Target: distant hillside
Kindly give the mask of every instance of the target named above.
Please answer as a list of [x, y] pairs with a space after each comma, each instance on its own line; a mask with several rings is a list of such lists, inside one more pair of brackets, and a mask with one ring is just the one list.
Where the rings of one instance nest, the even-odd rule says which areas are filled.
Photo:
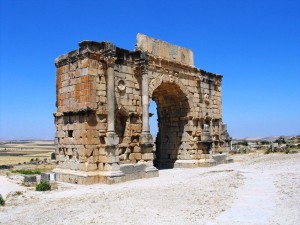
[[280, 137], [284, 137], [286, 139], [290, 139], [294, 137], [300, 136], [300, 135], [290, 135], [288, 136], [282, 135], [280, 136], [276, 136], [260, 137], [253, 137], [237, 138], [233, 138], [233, 141], [240, 141], [244, 140], [252, 142], [251, 141], [255, 142], [253, 141], [263, 141], [261, 140], [270, 141], [274, 141]]

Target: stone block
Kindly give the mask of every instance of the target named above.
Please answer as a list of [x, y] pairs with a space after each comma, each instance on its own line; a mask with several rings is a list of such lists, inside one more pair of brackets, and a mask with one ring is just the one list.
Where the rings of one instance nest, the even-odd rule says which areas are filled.
[[88, 68], [82, 68], [80, 71], [80, 76], [86, 76], [88, 73]]
[[106, 162], [110, 163], [114, 163], [119, 161], [117, 156], [107, 156], [107, 161]]
[[86, 171], [93, 171], [97, 170], [97, 164], [95, 163], [88, 163], [86, 166]]
[[153, 160], [154, 159], [153, 154], [154, 153], [146, 153], [142, 154], [142, 159], [145, 160]]
[[129, 174], [133, 173], [134, 169], [134, 165], [132, 164], [122, 164], [124, 165], [120, 165], [120, 170], [125, 174]]
[[104, 163], [98, 163], [98, 170], [102, 171], [103, 169], [104, 171]]
[[89, 158], [88, 156], [87, 162], [90, 163], [94, 163], [94, 158], [95, 157], [91, 156]]
[[136, 153], [140, 153], [141, 152], [141, 148], [139, 146], [135, 146], [133, 149], [133, 152]]
[[145, 171], [146, 167], [146, 164], [142, 163], [138, 163], [136, 164], [135, 164], [133, 168], [134, 172], [140, 172]]
[[134, 158], [137, 160], [141, 160], [142, 158], [142, 154], [140, 153], [131, 153], [134, 154]]
[[55, 182], [55, 173], [41, 173], [41, 181], [51, 182]]
[[111, 163], [113, 164], [109, 163], [105, 163], [104, 166], [104, 171], [116, 171], [120, 170], [120, 166], [116, 163]]
[[24, 178], [24, 182], [27, 183], [36, 183], [37, 181], [37, 179], [35, 175], [25, 175]]
[[156, 39], [150, 37], [142, 34], [138, 34], [137, 37], [137, 43], [136, 47], [138, 50], [142, 50], [148, 52], [148, 53], [157, 57], [163, 58], [170, 61], [174, 61], [178, 63], [193, 66], [194, 62], [193, 56], [193, 52], [190, 50], [185, 48], [170, 44], [166, 42]]

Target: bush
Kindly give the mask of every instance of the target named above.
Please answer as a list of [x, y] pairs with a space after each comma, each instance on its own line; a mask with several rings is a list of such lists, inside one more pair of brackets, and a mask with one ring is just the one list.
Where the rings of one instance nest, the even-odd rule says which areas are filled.
[[38, 185], [37, 183], [36, 190], [37, 191], [47, 191], [51, 190], [51, 186], [49, 182], [45, 181], [41, 181]]
[[259, 143], [262, 145], [269, 145], [271, 143], [268, 141], [264, 140]]
[[51, 160], [56, 160], [56, 156], [54, 152], [52, 153], [51, 154]]
[[3, 198], [1, 194], [0, 195], [0, 206], [4, 206], [5, 204], [5, 200]]
[[14, 173], [18, 173], [26, 175], [41, 174], [41, 170], [34, 169], [36, 170], [15, 170], [11, 171]]
[[232, 145], [237, 145], [248, 146], [248, 142], [246, 141], [242, 141], [240, 142], [235, 143]]

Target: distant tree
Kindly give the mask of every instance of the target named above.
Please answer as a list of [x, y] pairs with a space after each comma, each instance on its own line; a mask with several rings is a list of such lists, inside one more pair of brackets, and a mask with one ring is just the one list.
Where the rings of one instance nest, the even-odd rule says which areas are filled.
[[241, 141], [234, 144], [235, 145], [237, 145], [248, 146], [248, 142], [245, 140], [246, 141]]
[[260, 142], [262, 146], [263, 145], [267, 145], [271, 143], [270, 142], [265, 140], [264, 140]]

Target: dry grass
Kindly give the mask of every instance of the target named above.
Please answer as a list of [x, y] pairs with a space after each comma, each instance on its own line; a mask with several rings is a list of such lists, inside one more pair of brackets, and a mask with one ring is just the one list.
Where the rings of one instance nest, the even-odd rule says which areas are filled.
[[10, 142], [8, 141], [4, 141], [0, 143], [0, 151], [5, 149], [8, 151], [24, 150], [35, 151], [50, 151], [54, 150], [55, 146], [53, 141], [23, 141], [25, 142], [18, 141], [14, 141]]
[[49, 153], [44, 153], [36, 154], [21, 156], [0, 156], [0, 165], [15, 165], [20, 163], [23, 164], [25, 162], [31, 162], [29, 161], [33, 158], [34, 159], [38, 158], [40, 160], [44, 160], [45, 158], [50, 159], [51, 155], [52, 152], [47, 152]]
[[0, 144], [0, 165], [15, 165], [30, 162], [31, 159], [35, 159], [37, 158], [40, 160], [44, 160], [45, 158], [50, 159], [51, 157], [51, 153], [54, 152], [55, 145], [54, 145], [53, 141], [26, 141], [22, 142], [18, 141], [15, 141], [11, 142], [5, 142]]
[[43, 172], [47, 172], [50, 171], [55, 168], [56, 165], [54, 164], [42, 164], [36, 165], [29, 164], [25, 165], [16, 166], [11, 170], [39, 170]]
[[29, 162], [31, 158], [24, 156], [0, 156], [0, 165], [11, 165], [20, 163], [23, 164], [25, 162]]

